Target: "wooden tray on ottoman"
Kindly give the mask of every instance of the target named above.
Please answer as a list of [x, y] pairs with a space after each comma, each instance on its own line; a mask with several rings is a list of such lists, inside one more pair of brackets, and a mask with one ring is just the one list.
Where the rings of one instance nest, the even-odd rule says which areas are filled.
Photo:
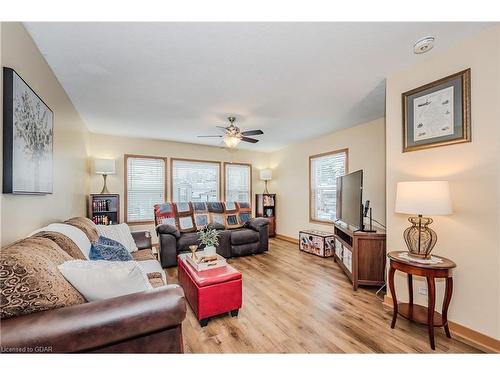
[[182, 254], [178, 256], [178, 279], [179, 283], [183, 288], [187, 300], [202, 327], [207, 325], [209, 318], [225, 313], [230, 312], [232, 316], [237, 316], [242, 304], [242, 274], [237, 270], [227, 263], [225, 266], [198, 272], [188, 264], [186, 258]]

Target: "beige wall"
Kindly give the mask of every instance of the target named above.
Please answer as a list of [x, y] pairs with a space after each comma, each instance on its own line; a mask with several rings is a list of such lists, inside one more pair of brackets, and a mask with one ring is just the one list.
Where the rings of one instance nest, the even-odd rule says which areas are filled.
[[309, 222], [309, 156], [345, 148], [349, 148], [349, 172], [364, 169], [364, 187], [363, 198], [371, 200], [375, 219], [385, 223], [385, 126], [384, 117], [377, 120], [339, 131], [297, 144], [292, 145], [272, 154], [270, 164], [274, 171], [273, 180], [270, 185], [270, 191], [277, 193], [277, 233], [296, 238], [300, 229], [313, 228], [323, 230], [332, 230], [332, 225], [318, 224]]
[[5, 245], [28, 234], [35, 229], [54, 221], [85, 214], [85, 197], [89, 187], [89, 181], [87, 167], [87, 155], [88, 131], [67, 95], [29, 35], [20, 23], [5, 23], [1, 23], [1, 65], [15, 69], [20, 75], [54, 112], [54, 181], [53, 194], [42, 196], [30, 196], [2, 194], [1, 202], [2, 230], [1, 244]]
[[[120, 194], [121, 204], [121, 222], [125, 220], [124, 203], [124, 154], [155, 156], [174, 158], [186, 158], [204, 160], [252, 163], [252, 194], [262, 192], [264, 188], [263, 183], [259, 179], [259, 170], [269, 166], [269, 154], [253, 152], [240, 149], [230, 150], [225, 148], [175, 142], [103, 135], [97, 134], [91, 134], [90, 139], [90, 158], [110, 158], [116, 160], [117, 174], [108, 176], [108, 191]], [[91, 192], [98, 193], [102, 187], [102, 176], [91, 174]], [[140, 226], [132, 225], [132, 229], [149, 229], [154, 233], [154, 225]], [[170, 169], [170, 159], [166, 168]], [[168, 184], [170, 184], [170, 174], [169, 179]]]
[[[438, 54], [411, 68], [388, 78], [386, 91], [387, 201], [388, 251], [405, 250], [402, 232], [408, 225], [407, 216], [394, 213], [395, 188], [398, 181], [437, 179], [449, 180], [454, 210], [453, 215], [434, 218], [433, 228], [438, 234], [438, 242], [433, 252], [453, 259], [458, 265], [454, 277], [454, 292], [449, 313], [450, 320], [495, 338], [500, 339], [500, 251], [499, 228], [500, 104], [500, 28], [496, 27], [465, 41], [448, 51]], [[401, 93], [457, 72], [471, 67], [472, 115], [472, 143], [468, 143], [406, 153], [402, 153]], [[397, 291], [402, 300], [407, 300], [406, 281], [401, 275], [397, 275], [396, 282]], [[439, 291], [438, 300], [443, 301], [443, 282], [436, 284]], [[417, 303], [426, 304], [426, 297], [416, 294]], [[422, 279], [417, 279], [415, 288], [425, 285]], [[436, 309], [441, 310], [441, 302]]]

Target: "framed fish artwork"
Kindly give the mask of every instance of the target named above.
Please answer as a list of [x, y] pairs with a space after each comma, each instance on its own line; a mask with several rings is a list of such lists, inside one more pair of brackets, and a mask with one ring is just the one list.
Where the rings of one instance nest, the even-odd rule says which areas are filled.
[[467, 142], [471, 142], [471, 96], [470, 92], [471, 70], [468, 69], [449, 76], [409, 91], [402, 94], [403, 116], [403, 152], [415, 151], [435, 147]]

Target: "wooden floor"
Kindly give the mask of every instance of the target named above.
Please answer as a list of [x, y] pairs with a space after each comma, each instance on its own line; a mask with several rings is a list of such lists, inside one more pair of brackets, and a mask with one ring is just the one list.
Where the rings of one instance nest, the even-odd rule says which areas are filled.
[[[270, 251], [264, 254], [230, 259], [229, 263], [243, 273], [243, 305], [238, 317], [231, 317], [229, 314], [211, 319], [208, 325], [202, 329], [189, 307], [187, 317], [183, 324], [185, 353], [401, 353], [413, 353], [432, 352], [429, 345], [426, 327], [398, 318], [395, 330], [390, 329], [390, 314], [384, 311], [381, 303], [375, 296], [376, 288], [361, 288], [354, 292], [347, 279], [332, 258], [322, 258], [300, 252], [296, 245], [280, 240], [270, 240]], [[454, 339], [447, 339], [441, 329], [436, 329], [436, 352], [478, 352], [473, 348]], [[177, 282], [177, 268], [172, 268], [167, 271], [169, 283]]]

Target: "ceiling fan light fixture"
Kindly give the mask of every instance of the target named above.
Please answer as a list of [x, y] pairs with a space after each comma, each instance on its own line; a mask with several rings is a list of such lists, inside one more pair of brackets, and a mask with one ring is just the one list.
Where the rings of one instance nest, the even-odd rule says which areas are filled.
[[234, 148], [241, 142], [241, 138], [235, 135], [225, 135], [223, 139], [224, 143], [230, 148]]

